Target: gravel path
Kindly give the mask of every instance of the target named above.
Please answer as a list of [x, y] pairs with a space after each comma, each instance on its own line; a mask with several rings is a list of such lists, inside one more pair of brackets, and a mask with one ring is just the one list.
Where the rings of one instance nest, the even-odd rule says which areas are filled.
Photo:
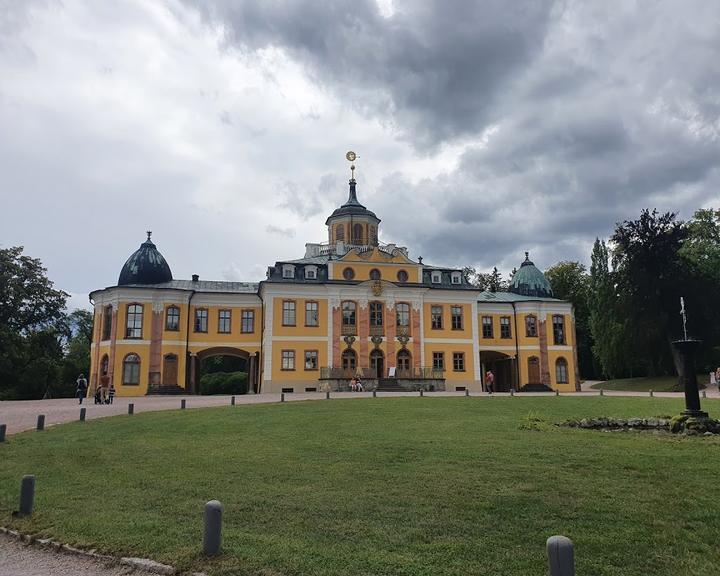
[[85, 557], [61, 553], [18, 542], [13, 538], [0, 534], [0, 576], [122, 576], [130, 574], [142, 574], [127, 566], [106, 566], [101, 562]]

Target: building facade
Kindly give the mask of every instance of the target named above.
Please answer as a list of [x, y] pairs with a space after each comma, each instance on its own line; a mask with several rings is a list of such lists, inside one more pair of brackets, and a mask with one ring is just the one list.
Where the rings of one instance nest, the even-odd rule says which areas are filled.
[[326, 219], [328, 242], [306, 245], [304, 258], [277, 262], [267, 270], [267, 278], [257, 283], [173, 279], [169, 266], [149, 237], [123, 266], [117, 285], [91, 292], [95, 318], [91, 357], [90, 387], [114, 385], [119, 397], [161, 393], [199, 393], [200, 366], [204, 359], [221, 354], [242, 358], [248, 375], [249, 393], [285, 393], [347, 389], [350, 378], [361, 377], [366, 389], [395, 390], [423, 389], [482, 391], [488, 370], [493, 371], [496, 390], [579, 390], [573, 309], [570, 303], [553, 298], [550, 284], [526, 255], [507, 292], [482, 292], [468, 282], [461, 269], [432, 266], [410, 258], [407, 248], [379, 242], [380, 219], [358, 201], [355, 178], [350, 179], [348, 200]]

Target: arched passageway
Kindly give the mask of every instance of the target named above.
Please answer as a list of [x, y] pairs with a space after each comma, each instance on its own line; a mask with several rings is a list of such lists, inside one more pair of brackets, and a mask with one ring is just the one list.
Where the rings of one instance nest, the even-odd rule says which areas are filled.
[[483, 386], [486, 387], [486, 382], [487, 372], [491, 370], [494, 376], [494, 391], [509, 391], [511, 388], [518, 389], [516, 359], [500, 352], [494, 351], [481, 351], [480, 356], [481, 367], [483, 378]]
[[200, 382], [203, 374], [222, 372], [245, 372], [247, 376], [247, 393], [255, 393], [257, 389], [259, 362], [259, 353], [253, 353], [237, 348], [220, 346], [205, 349], [194, 354], [190, 354], [188, 365], [188, 371], [189, 393], [198, 394], [202, 393]]

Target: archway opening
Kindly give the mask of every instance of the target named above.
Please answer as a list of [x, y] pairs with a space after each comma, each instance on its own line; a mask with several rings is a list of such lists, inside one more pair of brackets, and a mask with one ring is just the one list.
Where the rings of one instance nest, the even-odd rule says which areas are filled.
[[206, 395], [221, 394], [242, 395], [253, 391], [256, 378], [257, 363], [255, 356], [244, 350], [226, 347], [217, 347], [198, 352], [190, 367], [191, 377], [191, 390], [195, 393]]
[[489, 370], [493, 373], [494, 379], [494, 391], [510, 391], [511, 388], [518, 389], [516, 359], [500, 352], [494, 351], [481, 351], [480, 356], [481, 367], [483, 378], [483, 384], [486, 390]]

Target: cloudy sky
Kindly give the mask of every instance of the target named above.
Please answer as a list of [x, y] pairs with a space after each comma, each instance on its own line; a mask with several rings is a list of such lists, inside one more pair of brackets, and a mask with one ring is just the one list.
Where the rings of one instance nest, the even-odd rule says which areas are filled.
[[276, 260], [302, 257], [305, 243], [326, 240], [325, 217], [347, 198], [347, 150], [356, 150], [359, 199], [382, 219], [380, 240], [402, 244], [429, 263], [510, 271], [528, 250], [542, 269], [567, 258], [586, 261], [595, 236], [607, 237], [616, 221], [635, 217], [642, 207], [679, 211], [685, 219], [698, 207], [720, 206], [720, 3], [716, 1], [531, 1], [307, 0], [191, 0], [100, 2], [92, 0], [0, 0], [0, 246], [24, 245], [28, 254], [42, 259], [57, 286], [73, 294], [73, 304], [82, 304], [90, 290], [114, 284], [123, 262], [144, 239], [147, 228], [177, 277], [258, 281]]

